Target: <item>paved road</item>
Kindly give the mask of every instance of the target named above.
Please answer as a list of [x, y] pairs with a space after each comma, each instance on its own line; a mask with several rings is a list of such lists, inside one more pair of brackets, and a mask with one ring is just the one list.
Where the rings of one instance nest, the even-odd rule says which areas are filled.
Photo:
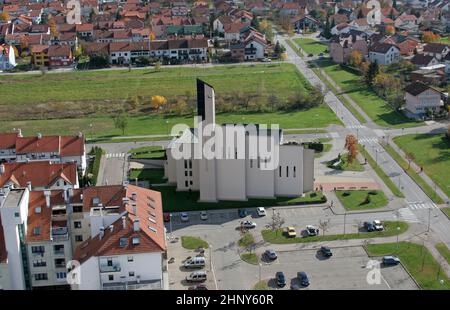
[[[427, 203], [433, 202], [422, 190], [403, 170], [395, 161], [395, 160], [386, 153], [378, 141], [385, 133], [381, 130], [375, 130], [362, 125], [332, 92], [328, 91], [325, 97], [325, 101], [329, 106], [341, 120], [348, 130], [348, 133], [356, 134], [360, 140], [372, 141], [366, 144], [366, 148], [368, 152], [374, 159], [376, 158], [379, 165], [384, 170], [394, 183], [399, 185], [406, 198], [406, 202]], [[311, 84], [320, 86], [325, 88], [325, 86], [318, 76], [310, 69], [302, 58], [298, 56], [294, 50], [286, 43], [287, 38], [282, 36], [277, 35], [276, 39], [285, 46], [288, 56], [288, 61], [293, 62]], [[440, 212], [436, 212], [431, 228], [449, 247], [450, 245], [450, 224], [448, 218]], [[424, 216], [423, 212], [419, 212], [413, 211], [419, 219], [425, 222], [428, 220], [428, 214]]]

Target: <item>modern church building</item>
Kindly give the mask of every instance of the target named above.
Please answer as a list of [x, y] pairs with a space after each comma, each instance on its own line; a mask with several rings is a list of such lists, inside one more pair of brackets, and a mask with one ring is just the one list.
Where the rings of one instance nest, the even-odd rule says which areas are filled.
[[222, 200], [236, 200], [244, 201], [250, 198], [296, 197], [313, 190], [314, 178], [314, 151], [307, 149], [296, 143], [283, 143], [283, 131], [269, 124], [265, 126], [261, 124], [231, 124], [215, 125], [215, 97], [214, 88], [201, 80], [197, 80], [197, 115], [193, 129], [186, 126], [183, 130], [172, 129], [172, 134], [181, 133], [179, 137], [171, 141], [166, 151], [167, 157], [165, 164], [165, 176], [170, 184], [176, 185], [178, 191], [200, 191], [200, 201], [215, 202]]

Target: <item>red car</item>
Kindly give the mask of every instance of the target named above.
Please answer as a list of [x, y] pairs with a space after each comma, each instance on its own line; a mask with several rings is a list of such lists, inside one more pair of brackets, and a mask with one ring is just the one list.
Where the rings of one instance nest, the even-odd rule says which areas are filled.
[[171, 214], [169, 213], [163, 213], [164, 222], [170, 222]]

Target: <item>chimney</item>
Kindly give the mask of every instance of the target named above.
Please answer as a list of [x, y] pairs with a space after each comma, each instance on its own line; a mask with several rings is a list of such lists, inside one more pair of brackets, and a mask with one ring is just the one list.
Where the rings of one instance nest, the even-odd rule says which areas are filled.
[[124, 206], [128, 204], [129, 202], [129, 198], [128, 197], [124, 197], [123, 199], [122, 197], [122, 202]]
[[73, 188], [70, 188], [68, 189], [69, 197], [73, 197], [74, 192], [73, 194]]
[[42, 134], [40, 133], [38, 133], [37, 136], [38, 139], [41, 139], [42, 138]]
[[132, 212], [135, 216], [137, 212], [137, 205], [134, 203], [132, 203]]
[[32, 186], [31, 181], [28, 181], [27, 184], [28, 191], [31, 191], [32, 190]]
[[23, 137], [22, 132], [20, 128], [17, 129], [18, 135], [19, 137]]
[[104, 235], [104, 230], [106, 229], [102, 226], [101, 228], [100, 226], [99, 232], [100, 230], [99, 235], [99, 240], [103, 240], [102, 239]]
[[83, 201], [83, 194], [80, 194], [80, 199], [82, 203]]
[[63, 192], [63, 194], [64, 202], [67, 203], [69, 202], [69, 195], [68, 190], [66, 187]]
[[122, 216], [122, 225], [123, 229], [126, 229], [127, 225], [126, 224], [126, 216]]
[[79, 132], [78, 134], [78, 138], [82, 138], [83, 136], [82, 132]]
[[5, 165], [4, 164], [0, 164], [0, 174], [1, 176], [4, 172], [5, 174]]
[[131, 197], [133, 201], [137, 201], [137, 194], [138, 193], [134, 192], [132, 193], [132, 197]]
[[50, 190], [45, 190], [44, 193], [46, 201], [46, 207], [49, 208], [50, 206], [50, 194], [51, 194]]
[[140, 223], [139, 219], [134, 219], [133, 222], [133, 228], [134, 232], [136, 232], [140, 231]]
[[109, 226], [110, 232], [113, 232], [114, 228], [114, 226], [112, 225]]

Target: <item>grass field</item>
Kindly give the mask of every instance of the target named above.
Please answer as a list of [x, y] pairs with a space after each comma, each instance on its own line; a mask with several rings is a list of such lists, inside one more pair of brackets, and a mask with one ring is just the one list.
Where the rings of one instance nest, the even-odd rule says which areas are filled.
[[320, 192], [313, 192], [307, 193], [305, 197], [287, 198], [289, 197], [279, 197], [275, 199], [249, 199], [246, 201], [220, 201], [220, 203], [216, 203], [198, 202], [199, 196], [199, 191], [176, 191], [174, 186], [155, 186], [151, 188], [161, 192], [163, 201], [163, 208], [165, 212], [176, 212], [198, 210], [207, 210], [218, 209], [256, 207], [267, 206], [303, 205], [301, 204], [320, 204], [326, 202], [326, 197]]
[[[393, 236], [404, 233], [409, 227], [407, 223], [403, 222], [397, 222], [384, 221], [383, 224], [385, 229], [383, 231], [367, 232], [352, 233], [332, 235], [327, 235], [326, 233], [323, 237], [322, 231], [319, 236], [315, 236], [307, 237], [299, 236], [300, 232], [297, 230], [297, 237], [293, 238], [290, 238], [285, 235], [281, 229], [275, 231], [271, 230], [262, 230], [263, 239], [267, 242], [275, 244], [305, 243], [308, 242], [331, 241], [336, 240], [363, 239], [369, 238], [384, 237]], [[400, 230], [396, 230], [397, 224]]]
[[293, 40], [296, 44], [300, 46], [306, 53], [306, 54], [310, 54], [317, 55], [321, 53], [325, 53], [328, 49], [326, 45], [316, 40], [308, 38], [298, 38]]
[[166, 154], [164, 149], [160, 146], [144, 146], [146, 147], [142, 147], [130, 150], [128, 153], [130, 153], [132, 159], [166, 159]]
[[257, 255], [254, 253], [242, 253], [240, 256], [242, 260], [250, 264], [257, 265], [259, 261]]
[[255, 241], [253, 236], [251, 232], [247, 232], [239, 239], [238, 244], [239, 246], [244, 247], [248, 247], [252, 245]]
[[400, 190], [389, 177], [377, 164], [376, 162], [365, 149], [361, 145], [357, 145], [360, 152], [367, 160], [367, 161], [372, 168], [380, 178], [396, 197], [404, 198], [404, 195]]
[[361, 77], [353, 72], [344, 69], [330, 60], [324, 60], [316, 63], [338, 84], [338, 86], [346, 93], [359, 105], [374, 122], [383, 127], [393, 127], [397, 128], [418, 126], [424, 123], [410, 120], [398, 112], [397, 112], [385, 101], [379, 97], [365, 85], [361, 81]]
[[268, 283], [268, 281], [267, 280], [263, 280], [258, 282], [253, 286], [253, 290], [269, 290]]
[[[406, 135], [394, 138], [395, 143], [403, 150], [406, 152], [413, 153], [415, 157], [414, 162], [418, 165], [423, 167], [425, 173], [450, 197], [450, 142], [444, 138], [444, 135], [411, 134], [413, 135]], [[433, 191], [430, 194], [434, 196], [434, 189], [430, 189]]]
[[132, 169], [130, 170], [129, 179], [130, 181], [134, 181], [137, 178], [142, 181], [142, 180], [147, 181], [151, 184], [159, 184], [164, 183], [167, 181], [163, 179], [164, 173], [164, 169]]
[[[353, 190], [351, 191], [336, 191], [336, 195], [346, 210], [350, 211], [371, 209], [384, 207], [388, 204], [388, 200], [383, 191], [379, 190]], [[368, 202], [367, 197], [371, 197]]]
[[[399, 242], [397, 249], [397, 243], [373, 244], [367, 245], [367, 249], [370, 256], [381, 256], [393, 254], [397, 255], [402, 263], [409, 272], [423, 289], [431, 290], [450, 289], [450, 285], [449, 278], [445, 275], [445, 271], [441, 269], [439, 264], [428, 250], [423, 246], [418, 244], [407, 242]], [[443, 283], [439, 281], [443, 279]]]
[[450, 207], [444, 207], [446, 208], [441, 208], [442, 212], [444, 212], [450, 219]]
[[449, 265], [450, 263], [450, 250], [445, 243], [439, 243], [435, 245], [436, 248], [439, 252], [446, 260]]
[[347, 171], [364, 171], [364, 165], [363, 165], [356, 159], [351, 163], [350, 164], [347, 158], [347, 154], [343, 154], [340, 159], [337, 158], [327, 163], [327, 167], [338, 170]]
[[183, 248], [188, 249], [194, 250], [200, 247], [207, 249], [209, 246], [207, 242], [202, 239], [197, 237], [187, 236], [182, 236], [181, 238], [182, 246]]

